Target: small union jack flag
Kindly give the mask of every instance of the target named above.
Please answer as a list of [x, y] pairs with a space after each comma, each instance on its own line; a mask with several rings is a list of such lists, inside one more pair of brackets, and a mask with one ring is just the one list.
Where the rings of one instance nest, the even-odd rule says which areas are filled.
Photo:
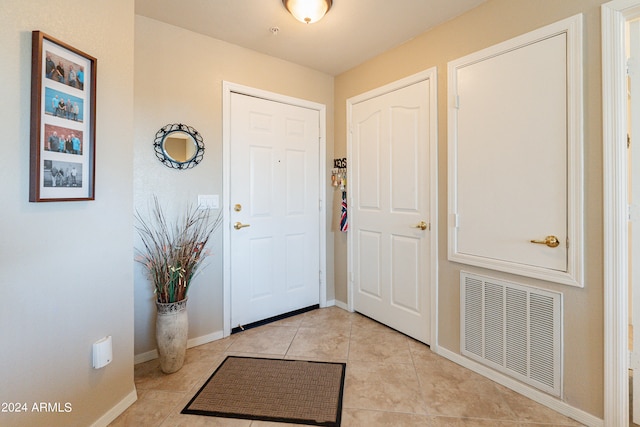
[[349, 231], [348, 230], [347, 208], [346, 191], [342, 192], [341, 214], [340, 227], [340, 231], [345, 232]]

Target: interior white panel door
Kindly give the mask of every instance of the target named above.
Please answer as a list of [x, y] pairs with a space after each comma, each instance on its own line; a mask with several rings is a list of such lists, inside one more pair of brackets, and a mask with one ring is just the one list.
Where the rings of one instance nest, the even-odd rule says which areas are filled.
[[231, 163], [230, 179], [231, 223], [231, 327], [245, 325], [319, 303], [319, 111], [240, 94], [231, 93], [230, 151]]
[[354, 233], [352, 238], [353, 270], [353, 303], [355, 310], [425, 343], [430, 343], [430, 214], [429, 111], [430, 80], [426, 80], [352, 105], [351, 115], [352, 157], [350, 163], [352, 199], [350, 214], [350, 232]]

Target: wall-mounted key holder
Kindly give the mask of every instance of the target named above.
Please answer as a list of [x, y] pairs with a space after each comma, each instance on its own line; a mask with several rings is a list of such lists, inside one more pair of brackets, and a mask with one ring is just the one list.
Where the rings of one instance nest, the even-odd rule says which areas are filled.
[[340, 188], [340, 190], [344, 191], [346, 187], [347, 163], [346, 158], [342, 158], [338, 159], [334, 159], [334, 166], [331, 173], [331, 183], [334, 188]]

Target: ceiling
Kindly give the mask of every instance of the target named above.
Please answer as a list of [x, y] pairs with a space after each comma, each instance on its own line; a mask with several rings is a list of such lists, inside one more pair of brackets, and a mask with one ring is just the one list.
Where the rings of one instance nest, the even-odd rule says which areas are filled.
[[286, 10], [280, 0], [135, 0], [135, 13], [141, 15], [292, 62], [332, 75], [337, 75], [411, 39], [429, 29], [453, 18], [481, 4], [484, 0], [335, 0], [332, 8], [322, 20], [313, 24], [304, 24], [294, 19]]

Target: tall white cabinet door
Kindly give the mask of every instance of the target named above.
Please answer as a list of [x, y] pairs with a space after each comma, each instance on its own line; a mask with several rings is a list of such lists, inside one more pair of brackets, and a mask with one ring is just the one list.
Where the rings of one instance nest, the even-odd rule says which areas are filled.
[[[457, 88], [459, 106], [457, 111], [458, 129], [458, 210], [459, 214], [458, 243], [459, 252], [564, 271], [567, 267], [567, 202], [567, 145], [566, 42], [563, 34], [555, 37], [458, 69]], [[531, 244], [530, 240], [544, 239], [549, 235], [555, 236], [563, 243], [554, 248], [539, 244]]]
[[582, 104], [580, 30], [582, 17], [576, 16], [449, 63], [449, 234], [449, 260], [582, 287]]
[[352, 199], [350, 227], [353, 261], [353, 299], [355, 310], [425, 343], [430, 343], [430, 220], [429, 127], [429, 101], [430, 81], [426, 80], [353, 105], [351, 119], [352, 142], [350, 168]]
[[231, 219], [231, 324], [233, 328], [318, 304], [319, 296], [319, 111], [240, 94], [231, 93], [230, 153], [231, 161], [230, 183]]

